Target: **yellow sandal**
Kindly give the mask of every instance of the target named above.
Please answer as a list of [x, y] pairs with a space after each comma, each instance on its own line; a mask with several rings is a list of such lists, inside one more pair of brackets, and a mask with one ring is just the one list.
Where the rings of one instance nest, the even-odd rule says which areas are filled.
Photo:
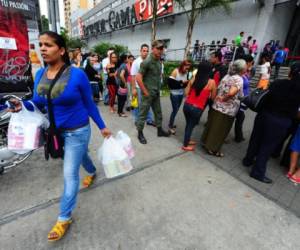
[[90, 187], [93, 183], [96, 176], [96, 174], [92, 175], [93, 176], [89, 175], [85, 177], [84, 178], [82, 183], [85, 188], [86, 188]]
[[57, 221], [56, 223], [48, 234], [48, 241], [57, 241], [61, 239], [63, 237], [70, 226], [70, 225], [72, 222], [71, 218], [70, 220], [66, 221]]

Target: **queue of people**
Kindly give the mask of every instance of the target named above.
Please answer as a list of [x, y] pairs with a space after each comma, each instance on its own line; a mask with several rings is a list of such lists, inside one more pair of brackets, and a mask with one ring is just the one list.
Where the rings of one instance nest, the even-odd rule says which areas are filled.
[[[253, 56], [249, 53], [232, 62], [229, 66], [224, 64], [222, 51], [213, 50], [210, 55], [210, 60], [200, 62], [196, 70], [192, 72], [192, 62], [188, 60], [182, 61], [179, 66], [173, 70], [168, 79], [172, 110], [170, 114], [167, 131], [162, 126], [162, 112], [160, 92], [162, 81], [162, 58], [165, 46], [161, 40], [152, 41], [151, 48], [146, 43], [140, 46], [140, 56], [136, 59], [131, 55], [117, 55], [113, 49], [108, 49], [107, 56], [100, 64], [99, 56], [94, 53], [83, 59], [79, 49], [69, 55], [64, 39], [56, 33], [48, 31], [39, 35], [40, 50], [42, 57], [47, 66], [39, 70], [35, 77], [34, 95], [31, 102], [25, 102], [25, 107], [32, 110], [33, 104], [39, 108], [49, 107], [49, 95], [53, 105], [55, 125], [60, 132], [64, 142], [63, 170], [64, 180], [64, 190], [61, 198], [59, 215], [55, 224], [48, 234], [48, 241], [56, 241], [63, 237], [72, 222], [72, 213], [76, 206], [79, 187], [79, 171], [81, 164], [87, 173], [83, 181], [84, 188], [91, 186], [96, 176], [96, 168], [89, 156], [88, 149], [91, 132], [89, 117], [94, 121], [103, 137], [109, 137], [111, 133], [102, 118], [96, 104], [101, 100], [108, 105], [111, 114], [117, 113], [120, 118], [127, 118], [126, 108], [131, 106], [131, 101], [136, 97], [138, 105], [132, 109], [132, 114], [137, 131], [137, 138], [141, 144], [148, 144], [143, 132], [145, 123], [156, 128], [158, 137], [167, 137], [176, 134], [176, 117], [183, 102], [183, 112], [186, 122], [184, 131], [182, 151], [194, 151], [198, 141], [192, 139], [193, 129], [197, 126], [204, 111], [208, 108], [208, 117], [202, 134], [195, 137], [209, 155], [223, 157], [222, 147], [235, 121], [235, 141], [238, 143], [244, 140], [243, 127], [246, 107], [241, 101], [243, 97], [249, 95], [250, 90], [249, 81], [254, 60]], [[267, 79], [270, 69], [267, 64], [258, 87], [270, 89], [262, 109], [257, 113], [247, 151], [242, 162], [245, 167], [251, 167], [250, 177], [267, 184], [273, 181], [266, 176], [267, 160], [277, 151], [287, 138], [292, 125], [299, 124], [297, 117], [300, 109], [300, 62], [292, 66], [288, 79], [271, 82]], [[294, 130], [290, 145], [291, 155], [287, 178], [296, 183], [300, 183], [300, 170], [297, 163], [300, 151], [300, 126]], [[22, 108], [20, 101], [13, 98], [14, 108], [10, 111], [19, 112]], [[266, 58], [262, 57], [263, 63], [267, 62]], [[117, 100], [117, 110], [114, 108]]]
[[[184, 89], [185, 99], [183, 111], [186, 122], [182, 150], [194, 152], [197, 142], [191, 139], [194, 127], [198, 124], [204, 110], [208, 108], [208, 118], [199, 142], [208, 154], [218, 157], [225, 157], [221, 149], [234, 123], [235, 142], [239, 143], [245, 140], [243, 132], [243, 124], [245, 119], [247, 107], [241, 100], [250, 93], [250, 86], [251, 70], [255, 60], [249, 53], [231, 64], [226, 72], [221, 61], [221, 53], [216, 51], [211, 54], [210, 63], [200, 62], [197, 69], [193, 73], [193, 78], [186, 84], [180, 79], [175, 78], [176, 74], [187, 61], [182, 62], [178, 69], [172, 72], [169, 85], [171, 94], [172, 109], [171, 116], [178, 111], [173, 102], [173, 92]], [[300, 108], [300, 63], [295, 63], [291, 67], [288, 79], [282, 79], [271, 82], [269, 77], [271, 65], [267, 63], [264, 53], [262, 59], [265, 69], [262, 70], [258, 87], [262, 89], [268, 89], [268, 93], [265, 99], [261, 110], [257, 113], [247, 151], [241, 164], [247, 167], [252, 167], [249, 176], [264, 183], [272, 183], [271, 179], [266, 175], [267, 163], [270, 157], [279, 157], [286, 139], [291, 138], [285, 150], [283, 162], [289, 169], [287, 176], [292, 182], [300, 183], [300, 171], [298, 165], [299, 151], [299, 139], [300, 129], [298, 129]], [[177, 80], [177, 86], [173, 81]]]

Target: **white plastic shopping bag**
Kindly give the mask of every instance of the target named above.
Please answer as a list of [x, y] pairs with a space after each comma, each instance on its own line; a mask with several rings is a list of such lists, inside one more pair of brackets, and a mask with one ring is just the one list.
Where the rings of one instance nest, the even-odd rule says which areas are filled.
[[45, 129], [49, 127], [49, 122], [47, 118], [35, 107], [33, 103], [31, 103], [35, 109], [32, 111], [27, 110], [22, 102], [22, 110], [17, 113], [12, 113], [9, 124], [8, 131], [8, 149], [14, 152], [19, 154], [23, 154], [40, 147], [42, 140], [41, 141], [42, 133], [42, 129]]
[[132, 166], [127, 154], [122, 147], [118, 141], [112, 136], [108, 137], [110, 138], [105, 138], [103, 144], [99, 150], [98, 153], [98, 157], [100, 161], [103, 166], [105, 174], [107, 178], [113, 178], [118, 176], [123, 175], [131, 171], [133, 167]]
[[119, 131], [116, 136], [116, 139], [120, 144], [123, 148], [127, 154], [130, 160], [131, 159], [135, 156], [135, 154], [131, 139], [130, 138], [125, 132], [121, 131]]

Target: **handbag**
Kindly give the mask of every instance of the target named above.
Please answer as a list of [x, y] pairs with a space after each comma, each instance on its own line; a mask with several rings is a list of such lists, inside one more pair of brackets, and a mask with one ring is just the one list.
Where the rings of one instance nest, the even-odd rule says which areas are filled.
[[63, 72], [63, 71], [69, 66], [65, 64], [65, 65], [61, 67], [61, 68], [52, 81], [49, 90], [47, 94], [47, 98], [48, 110], [50, 124], [49, 128], [45, 131], [44, 136], [45, 134], [45, 143], [44, 148], [45, 158], [47, 161], [50, 157], [54, 159], [59, 158], [63, 158], [64, 152], [64, 141], [60, 133], [55, 124], [54, 114], [53, 109], [53, 107], [51, 99], [51, 92], [57, 81], [59, 79]]
[[181, 89], [185, 87], [182, 81], [178, 81], [170, 77], [167, 78], [167, 83], [170, 89], [172, 90]]
[[262, 108], [268, 94], [270, 90], [269, 89], [257, 88], [251, 92], [248, 96], [244, 97], [241, 101], [250, 109], [255, 112], [259, 112]]
[[118, 94], [121, 95], [127, 95], [128, 91], [127, 88], [125, 88], [119, 87], [118, 90]]

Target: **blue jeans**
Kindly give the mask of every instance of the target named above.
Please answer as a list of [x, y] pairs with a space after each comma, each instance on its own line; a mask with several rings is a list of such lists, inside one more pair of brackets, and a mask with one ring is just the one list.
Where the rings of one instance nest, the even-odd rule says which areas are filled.
[[[139, 107], [138, 107], [134, 109], [133, 108], [132, 113], [134, 118], [134, 122], [137, 122], [139, 114]], [[148, 111], [146, 122], [153, 122], [153, 115], [151, 111], [149, 109], [149, 113]], [[140, 88], [136, 88], [138, 97], [138, 103], [140, 106], [141, 100], [141, 92]]]
[[172, 112], [170, 116], [169, 124], [169, 128], [173, 128], [174, 124], [175, 118], [178, 112], [181, 105], [183, 99], [183, 95], [176, 95], [170, 94], [170, 98], [172, 106]]
[[109, 98], [108, 89], [106, 85], [107, 80], [108, 76], [109, 75], [104, 73], [103, 82], [103, 102], [106, 104], [110, 103], [109, 102]]
[[64, 175], [64, 189], [60, 204], [60, 212], [58, 220], [63, 221], [70, 220], [72, 212], [76, 205], [77, 196], [79, 189], [79, 171], [81, 163], [87, 172], [91, 175], [96, 174], [96, 169], [88, 154], [88, 146], [91, 134], [91, 130], [90, 125], [71, 131], [66, 131], [61, 134], [65, 141], [64, 146], [64, 161], [63, 165]]
[[184, 138], [184, 146], [187, 147], [191, 137], [194, 127], [198, 124], [200, 119], [203, 112], [204, 111], [200, 109], [189, 104], [185, 103], [183, 109], [184, 115], [186, 120], [186, 124]]

